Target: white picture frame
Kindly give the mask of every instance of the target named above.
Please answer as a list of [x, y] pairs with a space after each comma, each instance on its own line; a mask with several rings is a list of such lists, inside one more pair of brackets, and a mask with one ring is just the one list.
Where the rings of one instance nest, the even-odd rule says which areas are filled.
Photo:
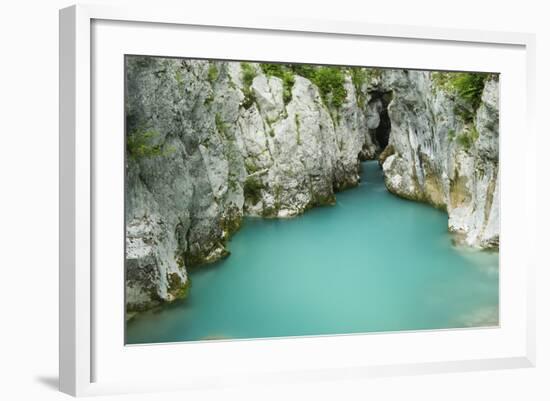
[[[205, 388], [252, 383], [269, 383], [456, 371], [535, 366], [534, 315], [534, 279], [535, 261], [532, 250], [535, 242], [535, 176], [526, 172], [534, 170], [535, 150], [524, 147], [516, 156], [521, 166], [515, 171], [506, 168], [511, 161], [506, 153], [513, 150], [506, 140], [511, 132], [519, 130], [534, 144], [534, 34], [491, 32], [392, 25], [375, 25], [364, 22], [305, 20], [272, 17], [235, 19], [217, 15], [187, 15], [184, 10], [169, 10], [146, 7], [113, 8], [108, 6], [79, 5], [60, 10], [60, 366], [60, 390], [74, 396], [99, 394]], [[437, 63], [430, 64], [433, 69], [484, 69], [483, 64], [503, 60], [503, 75], [501, 144], [503, 220], [502, 244], [515, 244], [501, 250], [501, 261], [516, 268], [505, 270], [501, 291], [501, 326], [495, 329], [436, 331], [268, 340], [255, 340], [131, 347], [110, 339], [109, 324], [115, 323], [124, 309], [121, 303], [109, 317], [105, 313], [105, 301], [116, 304], [120, 301], [120, 275], [109, 281], [108, 275], [96, 273], [97, 262], [121, 253], [98, 252], [97, 241], [102, 241], [102, 230], [113, 232], [122, 239], [122, 228], [117, 226], [117, 218], [109, 222], [110, 229], [106, 228], [100, 196], [110, 186], [120, 184], [121, 168], [105, 188], [101, 176], [119, 165], [122, 153], [115, 148], [122, 143], [123, 130], [112, 148], [94, 137], [94, 130], [102, 126], [97, 117], [105, 115], [92, 99], [99, 95], [92, 82], [110, 82], [102, 70], [112, 65], [107, 56], [119, 63], [118, 55], [132, 52], [153, 54], [154, 39], [170, 33], [198, 37], [207, 57], [213, 34], [238, 35], [244, 40], [252, 40], [254, 35], [262, 34], [267, 40], [324, 41], [328, 44], [336, 37], [345, 48], [346, 41], [392, 46], [405, 43], [418, 51], [434, 52], [428, 46], [436, 46], [444, 57]], [[257, 59], [300, 61], [298, 53], [270, 56], [257, 50], [241, 53], [226, 43], [212, 58]], [[181, 353], [195, 366], [181, 374], [169, 374], [170, 364], [160, 369], [158, 362]], [[453, 66], [451, 53], [477, 51], [480, 55], [477, 61]], [[381, 66], [401, 67], [404, 54], [387, 55]], [[142, 378], [131, 368], [141, 362], [155, 365], [157, 372], [146, 372]], [[174, 54], [167, 44], [155, 50], [165, 56], [198, 56], [199, 49], [190, 54]], [[524, 191], [506, 191], [506, 180], [519, 180], [524, 183]], [[123, 108], [111, 108], [113, 128], [123, 121]], [[117, 106], [123, 97], [123, 91], [117, 92], [119, 81], [110, 88], [119, 96]], [[526, 227], [516, 239], [513, 227]], [[399, 352], [398, 344], [417, 352]], [[361, 58], [346, 60], [349, 64], [362, 63]], [[509, 118], [507, 110], [514, 109], [518, 114]], [[506, 97], [514, 88], [518, 98]], [[113, 262], [122, 268], [122, 261], [116, 258]], [[142, 30], [147, 30], [147, 36], [139, 37]], [[371, 351], [344, 352], [351, 349]], [[288, 355], [303, 356], [294, 360]], [[101, 286], [101, 296], [95, 294]]]

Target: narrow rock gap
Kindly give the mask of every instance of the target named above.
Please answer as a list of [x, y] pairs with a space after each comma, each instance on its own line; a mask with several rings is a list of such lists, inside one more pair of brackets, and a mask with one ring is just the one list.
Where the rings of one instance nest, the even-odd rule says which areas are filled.
[[389, 91], [374, 90], [369, 92], [370, 98], [368, 105], [369, 121], [369, 133], [372, 140], [376, 146], [376, 157], [385, 150], [388, 145], [391, 129], [391, 122], [388, 111], [388, 107], [393, 97], [393, 93]]

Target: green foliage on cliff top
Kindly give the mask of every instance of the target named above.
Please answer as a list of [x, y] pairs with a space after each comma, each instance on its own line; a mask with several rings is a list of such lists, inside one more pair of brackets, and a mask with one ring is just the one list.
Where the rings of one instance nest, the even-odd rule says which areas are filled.
[[293, 71], [282, 64], [262, 63], [264, 64], [260, 64], [263, 73], [267, 76], [274, 76], [280, 78], [283, 82], [283, 100], [285, 105], [289, 103], [292, 97], [291, 91], [295, 81]]
[[344, 86], [345, 80], [344, 67], [326, 66], [315, 66], [303, 64], [284, 64], [262, 63], [260, 66], [264, 74], [271, 76], [277, 76], [283, 80], [283, 96], [286, 104], [291, 98], [291, 90], [294, 83], [294, 75], [299, 75], [309, 80], [316, 85], [319, 90], [322, 99], [325, 105], [338, 109], [342, 106], [347, 94]]
[[341, 67], [334, 67], [324, 66], [317, 69], [313, 77], [313, 81], [319, 89], [324, 102], [332, 106], [337, 109], [341, 107], [346, 97], [347, 93], [344, 87], [345, 77]]
[[243, 62], [241, 63], [242, 77], [243, 85], [247, 87], [251, 86], [253, 80], [257, 74], [255, 69], [254, 68], [250, 63]]
[[208, 81], [212, 84], [218, 77], [219, 76], [219, 72], [217, 66], [214, 64], [210, 64], [207, 74]]
[[364, 68], [360, 67], [351, 67], [350, 70], [353, 85], [357, 91], [361, 91], [362, 86], [367, 82], [368, 74]]
[[246, 109], [250, 108], [255, 101], [254, 93], [250, 87], [251, 87], [253, 80], [257, 74], [253, 66], [249, 63], [241, 62], [242, 78], [243, 87], [242, 90], [244, 95], [244, 99], [242, 103], [243, 107]]
[[160, 135], [156, 130], [134, 130], [127, 135], [126, 146], [126, 150], [129, 158], [136, 160], [138, 159], [156, 157], [167, 156], [174, 152], [175, 148], [171, 147], [163, 148], [162, 144], [157, 143]]
[[360, 67], [351, 67], [350, 70], [352, 82], [354, 86], [356, 95], [357, 103], [360, 108], [364, 107], [366, 99], [365, 98], [365, 94], [363, 90], [364, 85], [369, 82], [369, 74], [366, 68]]
[[459, 101], [456, 105], [455, 112], [467, 123], [473, 122], [475, 114], [481, 103], [481, 99], [485, 83], [492, 75], [488, 73], [444, 72], [432, 72], [432, 79], [435, 85], [447, 91], [457, 95]]

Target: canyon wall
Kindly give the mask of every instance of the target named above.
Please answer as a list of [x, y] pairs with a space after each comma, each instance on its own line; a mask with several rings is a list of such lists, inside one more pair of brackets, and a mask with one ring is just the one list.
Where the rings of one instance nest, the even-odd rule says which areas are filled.
[[437, 73], [418, 71], [388, 71], [373, 85], [383, 90], [391, 91], [394, 97], [388, 107], [391, 129], [389, 144], [381, 158], [387, 188], [393, 193], [409, 199], [427, 202], [446, 211], [449, 216], [449, 230], [456, 234], [457, 242], [480, 248], [499, 248], [499, 212], [498, 147], [499, 141], [498, 84], [497, 77], [489, 75], [479, 83], [480, 98], [462, 98], [443, 82], [438, 84]]
[[[225, 244], [229, 236], [239, 228], [243, 216], [282, 218], [295, 216], [314, 206], [334, 204], [336, 191], [355, 186], [359, 182], [360, 160], [381, 158], [388, 189], [399, 196], [427, 202], [448, 210], [450, 230], [460, 234], [459, 241], [478, 247], [498, 247], [498, 84], [493, 80], [486, 80], [481, 105], [475, 110], [475, 122], [463, 122], [455, 110], [457, 101], [450, 90], [435, 85], [431, 73], [391, 70], [343, 69], [332, 67], [310, 67], [302, 73], [289, 69], [271, 69], [255, 63], [215, 62], [144, 57], [127, 57], [126, 237], [126, 295], [128, 312], [144, 310], [164, 302], [185, 297], [189, 289], [188, 268], [216, 261], [229, 254]], [[470, 131], [475, 126], [477, 136], [466, 146], [462, 136]]]
[[359, 178], [359, 152], [366, 158], [375, 156], [376, 148], [367, 134], [367, 117], [358, 105], [358, 96], [349, 74], [344, 74], [342, 83], [346, 94], [337, 110], [328, 104], [329, 98], [323, 100], [318, 88], [307, 79], [297, 75], [292, 77], [292, 85], [285, 87], [281, 78], [264, 74], [258, 64], [247, 63], [194, 61], [141, 57], [130, 57], [127, 61], [127, 120], [126, 275], [128, 310], [143, 310], [162, 302], [184, 297], [188, 289], [187, 267], [215, 261], [229, 254], [224, 245], [229, 235], [238, 228], [243, 215], [271, 217], [292, 217], [312, 207], [335, 203], [334, 191], [357, 185]]

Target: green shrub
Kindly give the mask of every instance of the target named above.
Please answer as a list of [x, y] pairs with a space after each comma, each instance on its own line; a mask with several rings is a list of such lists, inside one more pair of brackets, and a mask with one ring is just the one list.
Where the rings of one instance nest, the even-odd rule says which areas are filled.
[[456, 95], [458, 100], [455, 107], [455, 113], [459, 115], [466, 123], [472, 123], [476, 112], [481, 103], [481, 99], [485, 83], [491, 74], [485, 73], [447, 72], [434, 72], [430, 75], [435, 85]]
[[321, 96], [326, 105], [330, 105], [337, 109], [341, 107], [346, 97], [347, 93], [344, 86], [345, 77], [341, 67], [335, 67], [323, 66], [318, 68], [313, 78], [313, 81], [319, 89]]
[[292, 97], [292, 89], [294, 85], [295, 80], [293, 71], [288, 67], [282, 64], [262, 63], [264, 64], [260, 64], [263, 73], [267, 76], [274, 76], [280, 78], [283, 82], [283, 100], [285, 105], [289, 103]]
[[451, 84], [456, 90], [459, 96], [465, 101], [471, 104], [475, 111], [481, 103], [481, 97], [488, 74], [482, 73], [456, 73], [451, 80]]
[[257, 172], [259, 169], [259, 168], [255, 162], [247, 158], [244, 161], [246, 171], [250, 174]]
[[245, 109], [249, 109], [255, 102], [255, 95], [253, 91], [250, 87], [246, 88], [243, 88], [244, 99], [243, 100], [242, 105]]
[[362, 88], [364, 84], [367, 80], [367, 74], [365, 70], [361, 67], [351, 67], [350, 71], [352, 82], [357, 92], [361, 91]]
[[263, 73], [269, 76], [275, 76], [283, 79], [283, 97], [286, 105], [291, 99], [291, 90], [294, 84], [294, 75], [298, 75], [308, 79], [318, 87], [322, 99], [325, 105], [333, 107], [337, 109], [341, 107], [347, 95], [344, 85], [345, 81], [344, 67], [324, 66], [316, 66], [301, 64], [280, 64], [264, 63], [260, 65]]
[[254, 68], [250, 63], [242, 62], [241, 64], [242, 74], [242, 78], [243, 86], [248, 87], [250, 87], [256, 75], [256, 72]]
[[249, 63], [241, 62], [242, 76], [242, 80], [243, 86], [242, 91], [244, 95], [244, 99], [241, 105], [246, 109], [250, 108], [255, 102], [255, 97], [251, 87], [253, 80], [256, 76], [256, 72], [253, 66]]
[[470, 135], [470, 136], [474, 142], [478, 140], [479, 136], [479, 132], [477, 130], [475, 126], [472, 126], [469, 131]]
[[134, 130], [127, 135], [126, 142], [126, 149], [128, 156], [132, 159], [150, 158], [152, 157], [167, 156], [175, 151], [175, 148], [171, 147], [164, 149], [162, 145], [157, 143], [160, 135], [156, 130]]
[[294, 73], [295, 74], [301, 76], [310, 80], [311, 81], [316, 72], [316, 67], [311, 65], [305, 64], [290, 64], [289, 67]]
[[215, 125], [218, 132], [223, 138], [227, 138], [227, 127], [225, 123], [222, 118], [220, 113], [216, 113], [215, 116]]
[[286, 72], [285, 72], [282, 79], [283, 79], [283, 100], [285, 105], [289, 103], [292, 98], [292, 89], [294, 85], [295, 81], [294, 75], [292, 72], [288, 71]]
[[431, 73], [431, 79], [435, 86], [445, 90], [450, 90], [451, 88], [450, 84], [449, 84], [451, 73], [435, 71]]
[[456, 137], [457, 142], [464, 148], [466, 149], [470, 149], [475, 142], [476, 142], [479, 137], [479, 134], [477, 130], [474, 126], [472, 126], [465, 129], [464, 130], [461, 134]]
[[464, 133], [462, 134], [460, 134], [457, 138], [457, 142], [463, 147], [467, 149], [468, 149], [471, 147], [472, 143], [468, 135]]
[[283, 75], [287, 71], [287, 67], [284, 66], [286, 65], [281, 64], [265, 63], [261, 63], [260, 67], [263, 73], [268, 76], [274, 76], [278, 77], [282, 79]]
[[211, 84], [216, 81], [219, 75], [218, 69], [216, 65], [211, 63], [208, 69], [207, 78], [208, 80]]
[[366, 69], [362, 67], [352, 67], [350, 70], [352, 82], [354, 86], [356, 94], [357, 103], [360, 108], [363, 108], [365, 104], [365, 96], [363, 92], [363, 87], [368, 81], [368, 73]]
[[228, 187], [233, 191], [237, 191], [239, 187], [238, 182], [237, 180], [233, 179], [229, 179], [228, 182]]

